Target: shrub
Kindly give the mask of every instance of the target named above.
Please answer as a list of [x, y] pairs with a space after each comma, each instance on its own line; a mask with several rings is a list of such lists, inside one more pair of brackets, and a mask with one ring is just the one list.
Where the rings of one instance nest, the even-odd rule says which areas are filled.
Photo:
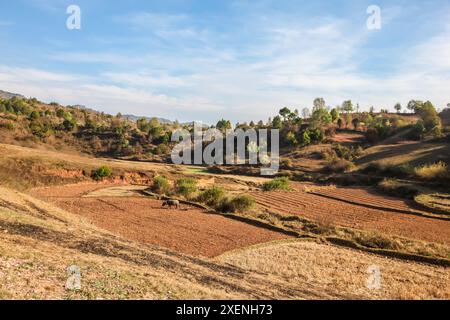
[[176, 192], [180, 194], [187, 198], [188, 198], [194, 193], [197, 191], [197, 181], [191, 178], [182, 178], [184, 179], [179, 179], [176, 184]]
[[434, 164], [426, 165], [421, 166], [414, 169], [414, 174], [418, 177], [425, 180], [443, 179], [447, 178], [449, 173], [447, 167], [446, 163], [445, 163], [441, 161], [439, 162]]
[[234, 198], [230, 201], [230, 205], [232, 212], [243, 212], [249, 210], [253, 208], [255, 204], [255, 199], [252, 197], [248, 195], [241, 195], [243, 196], [238, 196]]
[[105, 178], [110, 177], [112, 174], [112, 169], [106, 166], [103, 166], [99, 168], [92, 173], [92, 178], [96, 180], [101, 180]]
[[226, 198], [226, 193], [224, 189], [219, 187], [212, 187], [208, 189], [207, 189], [200, 194], [198, 198], [198, 201], [204, 203], [209, 206], [212, 207], [216, 208], [220, 206], [222, 201]]
[[350, 161], [343, 159], [335, 159], [331, 161], [330, 161], [325, 168], [328, 172], [339, 173], [343, 173], [349, 171], [354, 168], [354, 164]]
[[265, 191], [284, 190], [289, 190], [289, 178], [287, 177], [279, 177], [277, 178], [276, 178], [263, 184], [263, 190]]
[[162, 176], [157, 176], [153, 178], [153, 184], [151, 188], [152, 191], [159, 194], [163, 194], [167, 193], [170, 189], [170, 185], [168, 179]]
[[395, 162], [387, 161], [381, 162], [372, 162], [362, 171], [366, 173], [374, 172], [374, 173], [398, 177], [404, 177], [413, 174], [414, 169], [409, 163], [399, 164]]

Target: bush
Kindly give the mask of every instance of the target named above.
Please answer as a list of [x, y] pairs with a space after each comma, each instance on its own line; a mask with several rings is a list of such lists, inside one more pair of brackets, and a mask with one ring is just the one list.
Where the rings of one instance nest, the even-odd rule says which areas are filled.
[[201, 193], [198, 197], [198, 201], [204, 203], [209, 206], [211, 207], [218, 208], [222, 203], [222, 202], [226, 197], [226, 193], [224, 189], [219, 187], [212, 187], [208, 189], [207, 189]]
[[325, 166], [326, 171], [334, 173], [343, 173], [349, 171], [354, 168], [354, 164], [350, 161], [343, 159], [334, 159], [328, 163], [326, 167]]
[[369, 173], [373, 172], [380, 175], [387, 175], [397, 177], [404, 177], [413, 174], [414, 169], [409, 163], [399, 164], [396, 162], [386, 161], [381, 162], [371, 162], [362, 172]]
[[184, 179], [179, 179], [176, 184], [176, 192], [180, 194], [187, 198], [188, 198], [194, 193], [197, 191], [197, 181], [191, 178], [182, 178]]
[[112, 174], [112, 169], [106, 166], [103, 166], [99, 168], [92, 173], [92, 178], [96, 180], [101, 180], [105, 178], [110, 177]]
[[253, 208], [255, 204], [255, 199], [252, 197], [248, 195], [241, 195], [243, 196], [238, 196], [234, 198], [230, 201], [230, 205], [232, 212], [244, 212]]
[[289, 190], [289, 178], [287, 177], [279, 177], [277, 178], [276, 178], [263, 184], [263, 190], [265, 191], [284, 190]]
[[439, 162], [434, 164], [421, 166], [414, 169], [414, 174], [418, 177], [425, 180], [432, 180], [439, 179], [437, 180], [448, 178], [449, 174], [446, 163], [445, 163], [441, 161]]
[[160, 176], [158, 176], [153, 178], [153, 184], [151, 188], [152, 191], [159, 194], [165, 194], [170, 190], [170, 186], [169, 182], [166, 177]]

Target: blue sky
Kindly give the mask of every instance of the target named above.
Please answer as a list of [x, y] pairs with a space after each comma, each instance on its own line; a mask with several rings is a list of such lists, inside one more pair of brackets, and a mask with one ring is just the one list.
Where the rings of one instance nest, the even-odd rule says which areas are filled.
[[[323, 97], [330, 106], [341, 104], [343, 100], [351, 99], [365, 110], [372, 106], [392, 109], [396, 101], [405, 104], [411, 99], [431, 100], [440, 109], [450, 102], [450, 0], [421, 1], [381, 1], [377, 0], [331, 1], [236, 1], [202, 0], [180, 1], [34, 0], [2, 1], [0, 7], [0, 89], [65, 104], [81, 104], [114, 114], [118, 112], [163, 117], [185, 121], [197, 120], [213, 122], [222, 117], [235, 121], [266, 120], [284, 106], [300, 109], [311, 106], [315, 97]], [[369, 4], [381, 7], [381, 30], [368, 30], [365, 23], [369, 16], [366, 11]], [[81, 8], [81, 30], [68, 30], [66, 9], [73, 3]]]

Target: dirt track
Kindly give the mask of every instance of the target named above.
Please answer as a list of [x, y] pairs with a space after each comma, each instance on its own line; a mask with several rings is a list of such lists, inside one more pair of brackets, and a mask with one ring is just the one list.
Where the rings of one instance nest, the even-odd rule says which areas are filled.
[[217, 256], [227, 251], [260, 243], [289, 238], [288, 236], [262, 228], [253, 226], [218, 215], [210, 214], [203, 210], [185, 206], [178, 210], [174, 209], [161, 209], [161, 201], [138, 196], [130, 197], [104, 197], [98, 198], [87, 196], [92, 191], [107, 187], [99, 185], [81, 185], [76, 186], [36, 189], [32, 191], [34, 195], [51, 202], [68, 211], [85, 217], [94, 224], [104, 229], [128, 239], [144, 243], [157, 245], [188, 254], [209, 257]]
[[450, 221], [446, 221], [407, 214], [390, 212], [381, 210], [367, 208], [362, 206], [350, 204], [337, 200], [329, 199], [304, 192], [272, 192], [268, 193], [260, 192], [251, 193], [257, 200], [259, 206], [268, 210], [284, 214], [297, 215], [319, 222], [327, 224], [333, 224], [348, 227], [374, 231], [421, 240], [446, 244], [450, 244]]

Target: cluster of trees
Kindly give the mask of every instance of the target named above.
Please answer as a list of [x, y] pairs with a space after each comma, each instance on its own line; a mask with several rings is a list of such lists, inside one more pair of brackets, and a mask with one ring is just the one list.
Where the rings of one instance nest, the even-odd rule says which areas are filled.
[[69, 137], [75, 136], [89, 145], [89, 149], [95, 153], [112, 153], [118, 155], [128, 155], [145, 153], [160, 154], [168, 154], [171, 135], [174, 126], [160, 124], [156, 118], [149, 120], [143, 118], [138, 120], [136, 124], [124, 118], [120, 114], [113, 116], [77, 107], [63, 107], [55, 102], [49, 105], [42, 103], [35, 99], [24, 99], [15, 97], [7, 100], [0, 99], [0, 114], [6, 114], [14, 123], [11, 128], [15, 128], [17, 123], [22, 129], [26, 130], [38, 139], [43, 139], [53, 136], [66, 140], [75, 141]]

